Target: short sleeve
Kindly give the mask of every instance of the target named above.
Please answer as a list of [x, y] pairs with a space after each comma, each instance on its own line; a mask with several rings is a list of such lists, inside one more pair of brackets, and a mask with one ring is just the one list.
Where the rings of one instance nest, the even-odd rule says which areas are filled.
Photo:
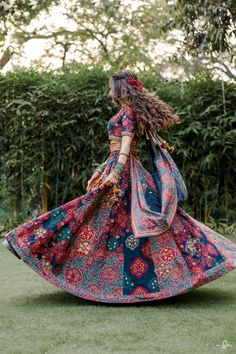
[[135, 119], [135, 115], [131, 107], [126, 107], [122, 117], [122, 130], [121, 134], [122, 136], [127, 135], [133, 137], [134, 137], [136, 123]]

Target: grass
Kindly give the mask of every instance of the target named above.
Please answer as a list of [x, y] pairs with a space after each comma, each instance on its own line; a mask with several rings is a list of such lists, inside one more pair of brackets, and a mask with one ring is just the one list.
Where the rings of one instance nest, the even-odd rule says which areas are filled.
[[[236, 353], [235, 321], [236, 317], [236, 271], [232, 271], [224, 276], [202, 287], [182, 295], [158, 301], [134, 304], [110, 304], [100, 303], [84, 300], [55, 287], [40, 277], [22, 261], [15, 257], [0, 244], [1, 279], [0, 298], [0, 354], [7, 354], [75, 354], [95, 354], [128, 353], [137, 354], [172, 353], [177, 354], [190, 353], [199, 354]], [[221, 347], [224, 340], [227, 347]]]

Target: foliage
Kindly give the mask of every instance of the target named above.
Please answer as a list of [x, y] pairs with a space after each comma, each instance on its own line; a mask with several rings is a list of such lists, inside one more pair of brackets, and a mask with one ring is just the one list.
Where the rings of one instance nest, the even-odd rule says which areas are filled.
[[236, 77], [230, 67], [223, 58], [221, 54], [226, 53], [230, 63], [234, 66], [235, 56], [236, 55], [234, 41], [236, 34], [236, 0], [231, 0], [227, 1], [221, 0], [216, 1], [212, 0], [195, 1], [189, 0], [176, 0], [175, 5], [171, 7], [173, 16], [171, 21], [167, 22], [165, 30], [180, 28], [180, 29], [184, 30], [184, 48], [187, 53], [199, 60], [204, 59], [206, 65], [206, 58], [210, 59], [211, 63], [220, 63], [221, 67], [217, 67], [226, 73], [225, 74], [232, 79], [236, 79]]
[[[235, 45], [236, 1], [210, 0], [199, 1], [185, 0], [144, 0], [136, 2], [124, 0], [73, 0], [69, 1], [59, 0], [28, 1], [22, 0], [14, 0], [7, 11], [2, 11], [0, 26], [0, 47], [10, 41], [14, 49], [14, 55], [13, 66], [31, 64], [34, 69], [49, 70], [55, 65], [62, 66], [72, 63], [86, 63], [89, 67], [99, 62], [104, 68], [117, 67], [122, 68], [128, 65], [135, 67], [137, 71], [148, 70], [162, 73], [163, 77], [171, 72], [173, 76], [180, 70], [188, 77], [193, 76], [204, 67], [209, 66], [216, 71], [217, 75], [222, 71], [231, 79], [235, 79], [233, 68], [235, 64]], [[44, 44], [43, 54], [31, 60], [24, 50], [26, 42], [33, 40], [29, 45], [33, 45], [37, 41]], [[8, 33], [12, 34], [9, 39]]]
[[228, 50], [226, 51], [232, 50], [232, 44], [229, 40], [231, 34], [236, 34], [236, 30], [232, 27], [236, 20], [236, 13], [235, 0], [225, 1], [206, 0], [199, 2], [188, 0], [178, 0], [176, 8], [177, 12], [176, 20], [186, 32], [186, 36], [185, 39], [187, 48], [192, 52], [193, 50], [200, 51], [215, 52], [220, 53], [220, 43], [221, 43], [223, 51]]
[[[151, 65], [151, 61], [143, 44], [141, 32], [143, 28], [138, 26], [140, 17], [142, 11], [132, 6], [127, 6], [123, 0], [100, 0], [96, 1], [92, 0], [75, 0], [67, 2], [60, 0], [49, 0], [30, 2], [22, 0], [18, 0], [13, 3], [9, 11], [5, 11], [3, 19], [4, 26], [0, 26], [0, 33], [7, 33], [9, 28], [14, 34], [12, 40], [14, 40], [15, 52], [15, 57], [22, 58], [22, 45], [26, 42], [33, 39], [45, 39], [45, 48], [44, 57], [56, 57], [61, 59], [63, 67], [66, 63], [79, 61], [91, 65], [98, 62], [106, 65], [117, 66], [115, 65], [125, 66], [129, 63], [136, 63], [141, 61]], [[43, 67], [42, 57], [40, 60], [35, 59], [33, 64], [35, 68]], [[66, 21], [55, 21], [53, 17], [53, 13], [61, 16]], [[147, 11], [148, 5], [147, 1], [143, 7]]]
[[[109, 156], [109, 144], [106, 128], [107, 120], [117, 112], [108, 95], [108, 80], [111, 72], [104, 72], [99, 65], [90, 70], [85, 66], [79, 65], [75, 67], [65, 67], [63, 71], [38, 73], [31, 70], [20, 70], [0, 76], [0, 148], [0, 178], [1, 188], [0, 195], [1, 207], [6, 214], [2, 219], [8, 220], [13, 213], [27, 219], [40, 204], [43, 212], [51, 209], [85, 193], [87, 182], [94, 168]], [[212, 217], [226, 219], [229, 225], [234, 222], [236, 201], [235, 192], [236, 157], [235, 144], [236, 131], [235, 127], [236, 117], [234, 102], [236, 98], [235, 84], [226, 83], [226, 114], [223, 110], [220, 82], [214, 81], [209, 73], [202, 73], [185, 84], [185, 95], [182, 100], [179, 81], [164, 81], [149, 72], [140, 77], [145, 87], [172, 106], [181, 118], [181, 124], [171, 129], [166, 135], [162, 134], [165, 139], [175, 146], [173, 156], [186, 182], [189, 193], [188, 199], [184, 208], [206, 222]], [[145, 147], [145, 141], [140, 141], [140, 158], [146, 168], [149, 168]]]
[[236, 222], [235, 222], [231, 224], [228, 223], [227, 219], [214, 219], [210, 216], [208, 221], [207, 222], [207, 226], [208, 226], [218, 232], [225, 235], [236, 235]]

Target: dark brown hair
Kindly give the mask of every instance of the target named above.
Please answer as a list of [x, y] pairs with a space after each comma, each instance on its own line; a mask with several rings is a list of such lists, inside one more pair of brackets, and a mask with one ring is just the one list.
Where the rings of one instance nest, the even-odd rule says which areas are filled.
[[174, 110], [160, 99], [158, 96], [153, 94], [143, 87], [142, 89], [128, 83], [128, 79], [138, 79], [137, 75], [132, 71], [127, 69], [115, 73], [110, 77], [109, 84], [113, 99], [114, 105], [121, 105], [119, 99], [123, 99], [125, 103], [133, 109], [138, 123], [137, 126], [137, 134], [139, 135], [143, 134], [145, 129], [155, 133], [161, 130], [166, 132], [171, 125], [180, 123], [179, 116], [175, 114]]

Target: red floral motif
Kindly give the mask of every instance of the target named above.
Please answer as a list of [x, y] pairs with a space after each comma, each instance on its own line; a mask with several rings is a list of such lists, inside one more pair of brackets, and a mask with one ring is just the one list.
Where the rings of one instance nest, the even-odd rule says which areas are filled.
[[[124, 255], [123, 250], [122, 252], [116, 252], [116, 258], [118, 262], [124, 262]], [[115, 250], [117, 251], [117, 249]]]
[[101, 278], [107, 282], [111, 282], [116, 281], [120, 278], [120, 275], [118, 271], [113, 267], [109, 266], [106, 266], [102, 268], [100, 274]]
[[91, 292], [93, 294], [100, 295], [98, 294], [103, 294], [103, 292], [102, 288], [95, 283], [93, 283], [87, 287], [88, 293]]
[[142, 245], [141, 250], [142, 252], [145, 257], [152, 259], [152, 255], [150, 245], [150, 240], [148, 240]]
[[191, 270], [196, 277], [199, 277], [202, 273], [202, 271], [200, 267], [196, 267], [192, 269]]
[[29, 245], [29, 246], [32, 253], [37, 253], [41, 251], [42, 249], [42, 242], [39, 240], [35, 241], [33, 244]]
[[169, 263], [173, 262], [176, 256], [176, 250], [175, 252], [174, 248], [170, 247], [166, 247], [162, 249], [160, 253], [160, 259], [165, 262]]
[[217, 250], [209, 243], [206, 245], [206, 252], [211, 254], [212, 255], [218, 256], [217, 255], [219, 254]]
[[109, 301], [117, 301], [115, 300], [119, 299], [119, 297], [123, 295], [123, 290], [122, 288], [118, 288], [116, 289], [112, 292], [110, 293], [112, 294], [105, 294], [106, 299]]
[[22, 229], [22, 227], [20, 231], [18, 228], [17, 232], [19, 239], [23, 241], [27, 241], [28, 240], [28, 236], [29, 232], [27, 229]]
[[186, 270], [182, 267], [177, 266], [175, 267], [174, 267], [171, 273], [171, 279], [173, 279], [175, 281], [180, 281], [184, 278], [186, 274]]
[[55, 252], [55, 257], [57, 265], [58, 264], [62, 264], [64, 261], [66, 253], [65, 254], [64, 250], [57, 250], [57, 252]]
[[27, 227], [24, 223], [23, 226], [17, 226], [15, 230], [14, 230], [16, 233], [18, 238], [20, 238], [26, 234], [28, 235], [32, 230], [32, 227]]
[[103, 248], [99, 248], [94, 254], [94, 259], [99, 260], [104, 259], [107, 255], [107, 249], [105, 248], [101, 249]]
[[215, 260], [216, 259], [212, 258], [209, 254], [206, 258], [206, 265], [209, 267], [211, 267], [213, 264]]
[[44, 266], [38, 268], [38, 274], [42, 277], [54, 284], [57, 285], [58, 283], [58, 282], [52, 275], [50, 269], [49, 269]]
[[132, 290], [131, 294], [137, 296], [137, 295], [141, 295], [145, 296], [145, 294], [149, 294], [148, 290], [142, 287], [142, 286], [138, 286], [136, 287]]
[[67, 257], [70, 259], [72, 259], [76, 257], [77, 255], [77, 246], [79, 242], [78, 240], [75, 240], [75, 242], [71, 243], [67, 251]]
[[85, 225], [81, 227], [80, 227], [78, 235], [79, 235], [81, 241], [88, 241], [89, 243], [93, 243], [97, 241], [97, 238], [93, 228], [91, 225]]
[[85, 241], [86, 242], [79, 242], [77, 248], [77, 254], [81, 257], [89, 255], [93, 250], [94, 249], [93, 244], [92, 246], [89, 242]]
[[206, 282], [206, 276], [204, 274], [200, 274], [200, 275], [197, 280], [197, 282], [195, 277], [195, 279], [191, 279], [190, 281], [192, 286], [195, 286], [193, 287], [197, 288], [205, 284]]
[[157, 275], [163, 278], [167, 278], [170, 275], [172, 267], [169, 264], [162, 262], [158, 264], [156, 268], [155, 266], [155, 271]]
[[142, 258], [138, 257], [136, 257], [132, 263], [130, 265], [130, 269], [131, 273], [135, 275], [136, 277], [141, 278], [146, 272], [147, 274], [148, 268], [148, 263], [143, 260]]
[[126, 211], [124, 209], [122, 210], [121, 211], [117, 213], [117, 222], [123, 227], [125, 227], [127, 220], [128, 216]]
[[92, 267], [90, 266], [94, 265], [94, 259], [93, 254], [92, 256], [88, 256], [85, 258], [85, 262], [88, 267]]
[[93, 252], [95, 245], [98, 240], [98, 238], [94, 231], [94, 230], [91, 225], [85, 225], [80, 228], [78, 233], [79, 239], [77, 243], [76, 242], [77, 254], [81, 257], [86, 256]]
[[224, 263], [225, 268], [229, 271], [236, 269], [235, 268], [230, 262], [229, 260], [226, 260]]
[[[170, 243], [169, 238], [170, 237], [165, 237], [168, 235], [168, 231], [165, 233], [164, 233], [156, 238], [152, 240], [154, 241], [153, 242], [159, 246], [163, 247], [168, 245]], [[153, 247], [156, 248], [156, 247], [157, 246]]]
[[77, 268], [72, 268], [68, 269], [65, 273], [65, 276], [66, 280], [70, 283], [75, 284], [79, 283], [82, 279], [83, 278], [82, 275], [81, 271]]

